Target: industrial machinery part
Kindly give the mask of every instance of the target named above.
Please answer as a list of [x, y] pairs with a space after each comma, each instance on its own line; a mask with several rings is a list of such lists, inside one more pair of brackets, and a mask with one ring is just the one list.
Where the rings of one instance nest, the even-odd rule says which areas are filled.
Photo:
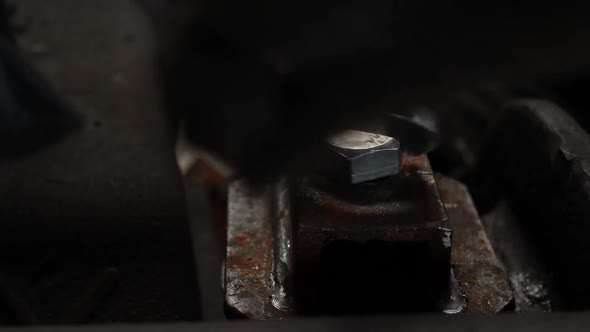
[[[491, 314], [510, 308], [512, 297], [504, 271], [490, 246], [468, 193], [461, 184], [444, 178], [437, 179], [442, 183], [441, 195], [426, 156], [405, 156], [400, 176], [354, 186], [332, 183], [320, 177], [306, 177], [281, 181], [265, 190], [256, 190], [241, 180], [231, 183], [229, 195], [228, 240], [224, 286], [227, 314], [254, 319], [278, 319], [300, 315], [357, 313], [385, 313], [409, 311], [443, 311], [448, 313], [469, 312]], [[449, 211], [451, 219], [447, 216], [445, 205]]]
[[455, 290], [450, 265], [452, 232], [426, 156], [408, 157], [404, 161], [403, 169], [399, 176], [354, 186], [341, 186], [317, 177], [306, 177], [296, 180], [292, 188], [296, 219], [294, 223], [294, 252], [296, 272], [294, 276], [297, 301], [304, 313], [346, 314], [371, 312], [375, 313], [409, 311], [462, 311], [461, 305], [447, 308], [449, 297], [461, 298], [459, 294], [450, 294]]
[[401, 157], [400, 142], [392, 137], [368, 132], [353, 130], [348, 130], [335, 136], [330, 139], [330, 146], [336, 160], [333, 165], [332, 172], [334, 176], [345, 182], [356, 184], [394, 175], [399, 172], [401, 164]]

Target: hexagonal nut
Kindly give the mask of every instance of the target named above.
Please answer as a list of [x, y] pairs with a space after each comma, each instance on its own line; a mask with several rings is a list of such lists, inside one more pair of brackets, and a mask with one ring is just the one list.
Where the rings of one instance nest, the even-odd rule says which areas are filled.
[[399, 141], [392, 137], [382, 135], [378, 134], [354, 130], [348, 130], [329, 139], [330, 148], [336, 155], [335, 169], [333, 174], [346, 183], [357, 184], [395, 175], [400, 172], [402, 158], [402, 154]]

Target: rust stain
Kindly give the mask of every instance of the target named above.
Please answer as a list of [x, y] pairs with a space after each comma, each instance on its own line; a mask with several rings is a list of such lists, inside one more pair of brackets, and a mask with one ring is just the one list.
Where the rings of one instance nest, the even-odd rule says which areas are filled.
[[233, 243], [234, 243], [238, 244], [243, 242], [247, 240], [247, 237], [243, 235], [239, 235], [235, 237], [234, 236]]

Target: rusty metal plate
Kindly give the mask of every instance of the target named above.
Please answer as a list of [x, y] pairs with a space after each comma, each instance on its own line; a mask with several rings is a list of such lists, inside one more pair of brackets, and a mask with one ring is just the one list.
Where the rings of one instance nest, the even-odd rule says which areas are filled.
[[477, 211], [465, 186], [459, 182], [443, 176], [437, 176], [438, 187], [446, 208], [453, 231], [453, 244], [451, 252], [451, 259], [455, 276], [467, 298], [467, 312], [483, 314], [494, 314], [510, 308], [513, 303], [513, 295], [510, 289], [506, 272], [497, 257], [485, 232]]
[[[426, 193], [437, 193], [432, 199], [435, 205], [423, 200], [412, 207], [422, 211], [414, 224], [407, 223], [397, 227], [387, 227], [384, 219], [371, 224], [370, 210], [358, 214], [355, 225], [352, 217], [347, 220], [335, 220], [325, 223], [321, 213], [312, 220], [306, 217], [306, 222], [301, 222], [302, 213], [300, 205], [288, 202], [297, 188], [293, 183], [282, 182], [258, 191], [253, 190], [243, 181], [232, 182], [229, 191], [228, 244], [225, 277], [226, 308], [228, 315], [259, 319], [282, 319], [306, 313], [294, 310], [289, 293], [293, 290], [284, 281], [292, 277], [293, 266], [298, 267], [297, 261], [309, 259], [313, 261], [315, 255], [321, 255], [321, 244], [331, 240], [336, 235], [342, 238], [362, 242], [368, 239], [381, 239], [389, 241], [442, 243], [441, 252], [449, 252], [454, 278], [450, 278], [452, 291], [446, 312], [461, 312], [465, 306], [467, 312], [493, 314], [510, 307], [512, 297], [505, 274], [488, 241], [466, 188], [462, 184], [443, 177], [434, 178], [426, 159], [412, 157], [406, 163], [406, 176], [422, 179]], [[304, 233], [304, 250], [291, 250], [291, 242], [285, 240], [288, 236], [291, 221], [298, 224], [293, 228]], [[450, 237], [450, 226], [453, 231], [453, 247], [445, 249], [445, 243]], [[303, 214], [309, 217], [319, 211], [314, 208]], [[469, 300], [466, 305], [460, 287]], [[424, 208], [425, 204], [431, 207], [430, 211]], [[318, 198], [308, 197], [312, 201]], [[440, 195], [437, 187], [439, 181]]]
[[225, 273], [225, 298], [227, 315], [231, 317], [246, 317], [252, 319], [277, 319], [285, 316], [286, 312], [278, 310], [273, 306], [271, 300], [273, 292], [272, 274], [273, 266], [273, 235], [271, 217], [271, 202], [272, 188], [253, 190], [243, 181], [234, 181], [229, 188], [228, 217], [227, 246], [227, 253]]

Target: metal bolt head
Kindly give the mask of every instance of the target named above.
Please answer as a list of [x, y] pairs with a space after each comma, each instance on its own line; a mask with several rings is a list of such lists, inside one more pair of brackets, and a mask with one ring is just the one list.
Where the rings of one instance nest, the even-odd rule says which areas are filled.
[[334, 173], [345, 182], [353, 184], [357, 184], [395, 175], [399, 173], [401, 165], [402, 155], [400, 147], [400, 142], [394, 138], [374, 133], [354, 130], [348, 130], [333, 137], [329, 140], [330, 148], [336, 155], [337, 162], [334, 166], [338, 168]]

